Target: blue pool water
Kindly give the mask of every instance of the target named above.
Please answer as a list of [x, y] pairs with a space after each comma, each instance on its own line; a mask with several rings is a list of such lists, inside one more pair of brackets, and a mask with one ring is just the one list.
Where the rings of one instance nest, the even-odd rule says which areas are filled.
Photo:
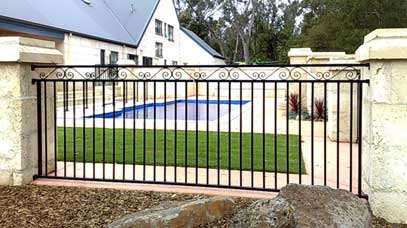
[[[240, 104], [240, 100], [220, 100], [218, 103], [218, 100], [186, 100], [182, 100], [172, 101], [164, 103], [155, 103], [156, 113], [154, 117], [154, 103], [143, 105], [144, 104], [131, 107], [127, 107], [124, 109], [118, 111], [102, 114], [95, 115], [96, 118], [117, 119], [145, 119], [154, 119], [160, 120], [164, 119], [166, 111], [166, 120], [207, 120], [207, 109], [209, 109], [209, 114], [208, 118], [210, 122], [218, 118], [218, 106], [219, 108], [219, 118], [229, 113], [229, 103], [230, 101], [231, 111], [239, 109]], [[243, 100], [242, 106], [250, 102], [246, 100]], [[177, 110], [177, 116], [175, 116], [175, 110]], [[91, 116], [87, 118], [94, 118]]]

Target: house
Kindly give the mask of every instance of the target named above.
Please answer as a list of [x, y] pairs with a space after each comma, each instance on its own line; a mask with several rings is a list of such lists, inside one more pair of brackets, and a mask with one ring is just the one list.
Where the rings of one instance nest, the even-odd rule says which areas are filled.
[[211, 47], [195, 34], [187, 29], [180, 27], [175, 8], [172, 0], [45, 0], [37, 1], [31, 0], [3, 0], [0, 9], [0, 36], [25, 36], [55, 41], [59, 50], [63, 53], [65, 65], [73, 65], [116, 64], [130, 60], [139, 65], [185, 65], [208, 64], [224, 64], [224, 57]]

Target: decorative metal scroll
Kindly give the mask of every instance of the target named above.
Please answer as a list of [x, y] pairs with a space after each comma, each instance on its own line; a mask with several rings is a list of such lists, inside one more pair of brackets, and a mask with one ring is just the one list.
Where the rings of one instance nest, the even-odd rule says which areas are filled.
[[202, 66], [152, 66], [148, 67], [138, 66], [75, 66], [33, 66], [33, 69], [40, 79], [81, 80], [177, 80], [361, 80], [361, 69], [367, 65], [351, 64], [353, 65], [300, 65], [266, 66], [262, 65], [256, 66], [225, 65], [213, 66], [208, 65]]

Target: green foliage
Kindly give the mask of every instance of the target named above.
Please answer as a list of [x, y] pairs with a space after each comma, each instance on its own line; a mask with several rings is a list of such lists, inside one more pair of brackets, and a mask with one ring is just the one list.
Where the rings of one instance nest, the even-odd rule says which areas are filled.
[[[287, 51], [294, 47], [309, 47], [316, 51], [345, 51], [352, 54], [362, 43], [365, 35], [378, 28], [394, 28], [407, 27], [407, 18], [405, 14], [407, 10], [407, 0], [289, 0], [284, 3], [277, 3], [277, 1], [245, 0], [216, 0], [212, 1], [190, 0], [179, 0], [184, 7], [180, 10], [179, 15], [181, 25], [191, 29], [226, 57], [231, 62], [264, 63], [288, 63]], [[241, 9], [243, 4], [249, 7], [245, 11]], [[251, 28], [250, 19], [255, 20]]]
[[363, 37], [372, 31], [378, 28], [384, 28], [407, 27], [407, 17], [404, 16], [407, 9], [407, 1], [393, 0], [303, 0], [302, 5], [303, 11], [306, 12], [301, 27], [301, 45], [309, 47], [316, 51], [345, 51], [352, 54], [363, 42]]

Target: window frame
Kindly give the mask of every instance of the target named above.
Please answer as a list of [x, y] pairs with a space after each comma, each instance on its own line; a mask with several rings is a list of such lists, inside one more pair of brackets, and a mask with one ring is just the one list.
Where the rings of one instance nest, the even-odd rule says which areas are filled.
[[163, 58], [163, 43], [157, 42], [155, 44], [155, 56], [158, 58]]
[[139, 60], [138, 55], [132, 54], [128, 54], [128, 58], [129, 60], [133, 60], [134, 61], [137, 66], [139, 63], [138, 64]]
[[163, 21], [156, 19], [155, 20], [155, 31], [156, 35], [163, 36]]
[[168, 25], [168, 31], [167, 29], [168, 33], [168, 40], [172, 42], [176, 41], [174, 39], [174, 26], [170, 25]]

